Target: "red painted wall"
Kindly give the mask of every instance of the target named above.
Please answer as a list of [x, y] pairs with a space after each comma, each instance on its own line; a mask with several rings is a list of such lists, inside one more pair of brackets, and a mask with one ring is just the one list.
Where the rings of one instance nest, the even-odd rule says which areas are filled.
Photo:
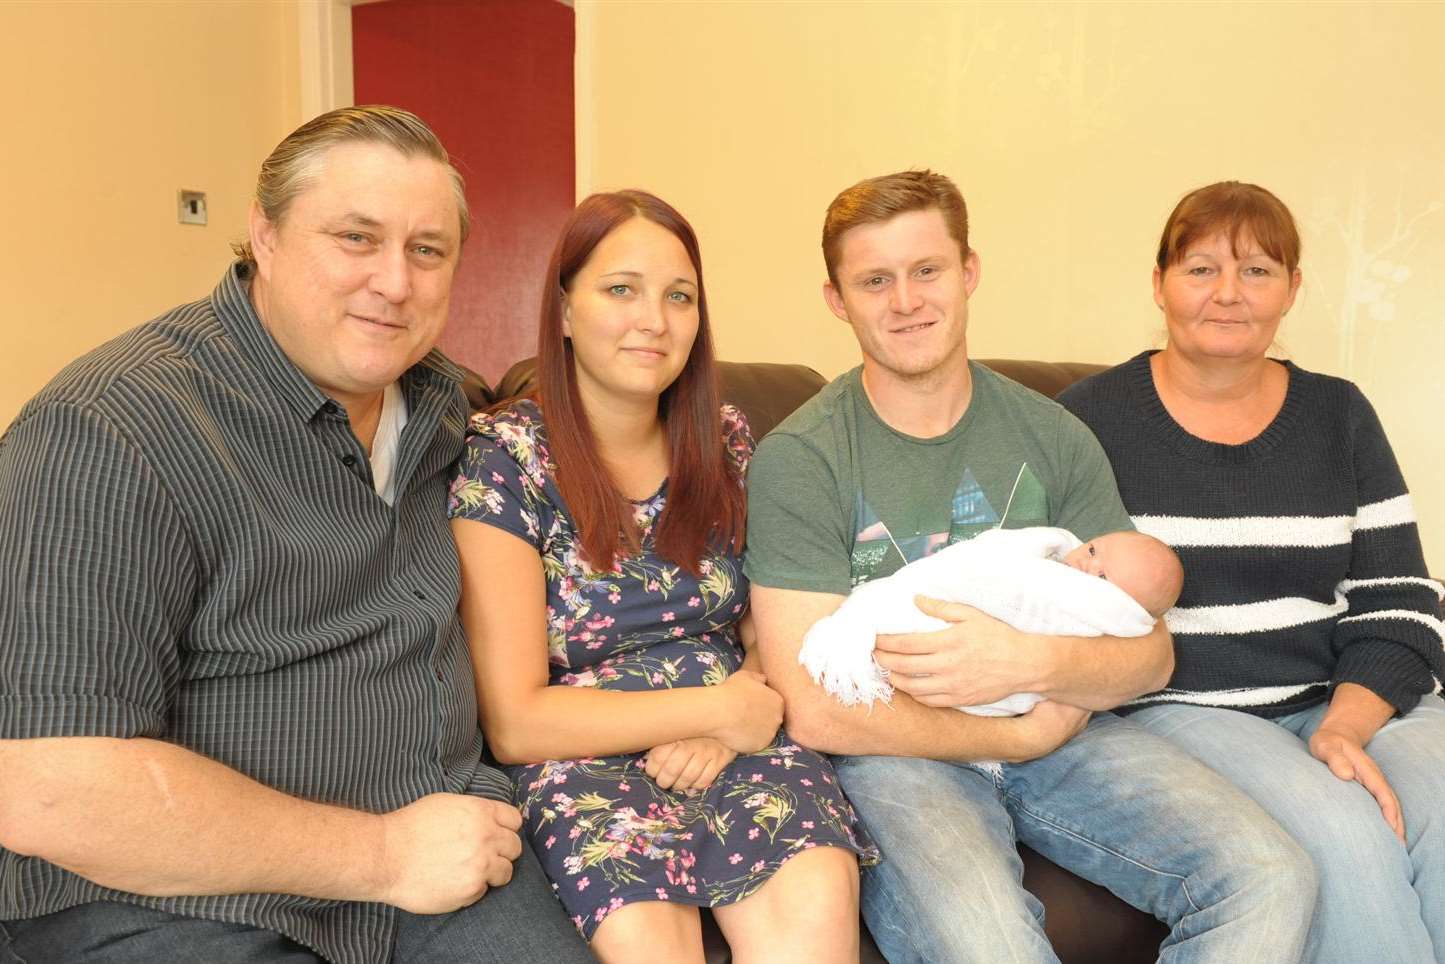
[[451, 358], [476, 370], [493, 385], [511, 363], [534, 354], [541, 287], [550, 250], [574, 200], [573, 77], [574, 23], [572, 8], [554, 0], [392, 0], [352, 7], [355, 103], [388, 103], [412, 110], [433, 126], [465, 178], [473, 224], [453, 288], [451, 318], [440, 345]]

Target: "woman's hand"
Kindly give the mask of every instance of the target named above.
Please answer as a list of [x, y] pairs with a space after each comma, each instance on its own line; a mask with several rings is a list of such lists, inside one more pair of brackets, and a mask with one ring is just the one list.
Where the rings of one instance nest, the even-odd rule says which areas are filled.
[[644, 755], [645, 771], [661, 788], [676, 791], [705, 788], [711, 785], [721, 771], [735, 759], [738, 754], [714, 738], [701, 737], [681, 740], [654, 747]]
[[1378, 730], [1396, 713], [1394, 706], [1367, 687], [1352, 682], [1341, 682], [1336, 686], [1328, 708], [1308, 744], [1311, 754], [1324, 763], [1338, 779], [1360, 783], [1376, 800], [1387, 823], [1403, 843], [1405, 838], [1403, 816], [1399, 801], [1380, 768], [1364, 750]]
[[1344, 727], [1330, 727], [1327, 720], [1311, 735], [1308, 746], [1311, 754], [1326, 764], [1332, 773], [1341, 780], [1358, 782], [1376, 799], [1384, 819], [1401, 842], [1405, 841], [1403, 817], [1399, 801], [1380, 768], [1364, 749], [1364, 741]]
[[721, 714], [722, 723], [709, 735], [735, 753], [749, 753], [762, 749], [773, 741], [782, 722], [783, 702], [781, 695], [767, 686], [763, 674], [748, 670], [738, 670], [718, 686], [709, 688], [725, 704]]

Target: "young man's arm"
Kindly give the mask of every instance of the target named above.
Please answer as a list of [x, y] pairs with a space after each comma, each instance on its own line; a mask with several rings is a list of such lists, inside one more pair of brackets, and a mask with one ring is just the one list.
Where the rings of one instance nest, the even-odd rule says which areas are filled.
[[871, 707], [846, 707], [810, 678], [797, 659], [804, 635], [814, 622], [838, 609], [844, 596], [775, 588], [753, 584], [751, 602], [764, 669], [769, 685], [781, 691], [785, 704], [785, 728], [792, 739], [825, 753], [910, 756], [965, 762], [984, 760], [1022, 761], [1045, 755], [1068, 740], [1086, 724], [1089, 712], [1046, 700], [1025, 716], [1008, 718], [980, 717], [945, 708], [923, 705], [902, 692], [895, 693], [891, 704], [878, 703]]
[[[1017, 692], [1036, 692], [1052, 700], [1091, 710], [1104, 710], [1167, 685], [1174, 663], [1172, 638], [1161, 619], [1150, 634], [1139, 638], [1038, 636], [1022, 633], [971, 607], [930, 600], [922, 604], [923, 611], [954, 624], [935, 633], [879, 638], [877, 655], [881, 664], [895, 671], [894, 685], [931, 706], [983, 705]], [[1122, 503], [1108, 459], [1096, 438], [1082, 422], [1059, 406], [1054, 408], [1051, 445], [1057, 477], [1050, 489], [1051, 523], [1086, 540], [1106, 532], [1134, 529]]]
[[267, 787], [219, 763], [168, 743], [145, 738], [59, 737], [0, 741], [0, 846], [19, 854], [44, 859], [104, 886], [150, 896], [277, 892], [327, 899], [382, 901], [416, 913], [444, 913], [475, 902], [487, 889], [510, 881], [512, 861], [521, 853], [519, 812], [508, 804], [457, 794], [432, 794], [388, 814], [378, 815], [300, 800]]
[[970, 706], [990, 703], [1017, 692], [1038, 693], [1051, 700], [1090, 710], [1108, 710], [1141, 694], [1153, 692], [1166, 685], [1174, 666], [1172, 638], [1161, 619], [1147, 636], [1127, 638], [1115, 637], [1039, 636], [1021, 632], [971, 606], [921, 598], [917, 601], [921, 611], [954, 624], [938, 632], [879, 637], [874, 656], [892, 675], [892, 684], [927, 706]]

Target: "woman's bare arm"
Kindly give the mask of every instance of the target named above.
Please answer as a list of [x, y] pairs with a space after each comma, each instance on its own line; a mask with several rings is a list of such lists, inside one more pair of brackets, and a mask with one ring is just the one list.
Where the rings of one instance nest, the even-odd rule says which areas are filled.
[[541, 560], [535, 548], [509, 532], [471, 520], [457, 519], [452, 522], [462, 568], [461, 616], [471, 647], [482, 726], [494, 753], [502, 762], [519, 763], [644, 751], [661, 744], [697, 737], [713, 737], [738, 752], [751, 752], [769, 744], [781, 721], [781, 700], [754, 673], [740, 671], [718, 686], [622, 692], [579, 686], [548, 686], [546, 586]]

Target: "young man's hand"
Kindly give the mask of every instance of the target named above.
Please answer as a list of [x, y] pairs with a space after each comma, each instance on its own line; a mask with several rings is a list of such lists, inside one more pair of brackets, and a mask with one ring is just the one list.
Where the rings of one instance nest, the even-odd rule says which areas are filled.
[[1038, 691], [1038, 682], [1046, 675], [1041, 664], [1048, 654], [1027, 635], [970, 606], [917, 597], [914, 602], [924, 614], [952, 623], [946, 628], [934, 632], [902, 635], [879, 635], [873, 656], [891, 674], [888, 682], [920, 703], [938, 708], [990, 704], [1014, 693]]
[[1045, 756], [1064, 744], [1084, 729], [1092, 715], [1089, 711], [1044, 699], [1027, 713], [1010, 720], [1014, 727], [1012, 752], [1004, 757], [1006, 762], [1019, 763]]

